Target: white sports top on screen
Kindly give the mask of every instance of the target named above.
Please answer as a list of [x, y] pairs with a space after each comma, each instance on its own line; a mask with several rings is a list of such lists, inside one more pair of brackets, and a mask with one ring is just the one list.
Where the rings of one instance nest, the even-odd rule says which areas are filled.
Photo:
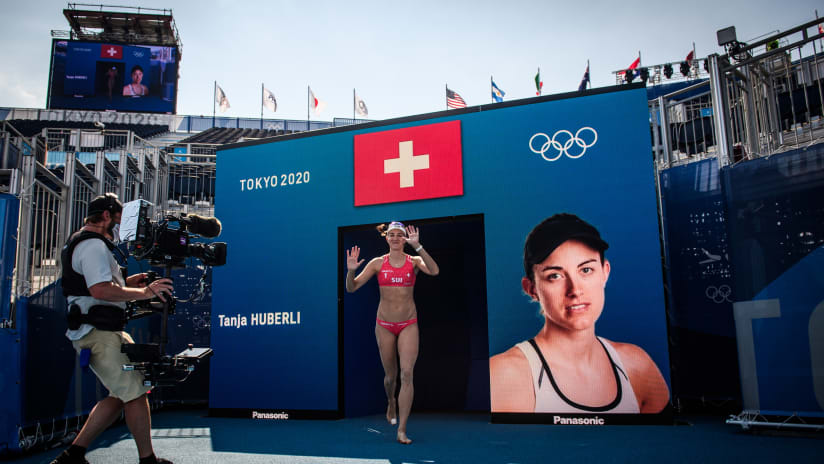
[[577, 404], [566, 397], [557, 386], [548, 365], [532, 340], [525, 341], [516, 345], [524, 354], [528, 361], [532, 376], [535, 395], [535, 412], [560, 413], [641, 413], [634, 392], [627, 376], [619, 355], [610, 342], [602, 338], [598, 337], [607, 354], [615, 374], [618, 386], [615, 399], [607, 405], [594, 407]]

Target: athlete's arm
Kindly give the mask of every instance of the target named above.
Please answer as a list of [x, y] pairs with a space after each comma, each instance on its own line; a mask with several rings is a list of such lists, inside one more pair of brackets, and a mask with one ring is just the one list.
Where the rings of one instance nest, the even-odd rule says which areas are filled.
[[625, 367], [638, 402], [641, 413], [659, 413], [669, 404], [669, 389], [659, 369], [646, 351], [634, 344], [613, 342], [613, 345], [619, 353]]
[[507, 351], [490, 358], [490, 386], [491, 412], [534, 412], [535, 404], [535, 395], [528, 361], [519, 348], [513, 347]]
[[409, 225], [406, 229], [407, 233], [407, 243], [415, 249], [419, 256], [414, 258], [417, 267], [423, 272], [428, 275], [435, 276], [439, 274], [439, 266], [424, 248], [421, 248], [419, 230], [414, 226]]
[[373, 276], [377, 273], [380, 265], [380, 257], [375, 258], [369, 262], [361, 273], [355, 276], [356, 269], [362, 264], [364, 260], [359, 258], [360, 251], [359, 247], [355, 246], [350, 250], [346, 250], [347, 264], [347, 270], [345, 287], [347, 292], [351, 293], [355, 291], [365, 284]]
[[419, 251], [419, 256], [413, 258], [413, 260], [416, 264], [417, 268], [426, 274], [432, 276], [437, 276], [439, 273], [439, 267], [432, 257], [428, 253], [424, 248]]

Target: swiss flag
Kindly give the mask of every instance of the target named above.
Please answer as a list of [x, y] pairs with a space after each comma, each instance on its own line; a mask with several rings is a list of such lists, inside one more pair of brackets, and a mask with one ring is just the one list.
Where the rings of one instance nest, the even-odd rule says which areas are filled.
[[460, 120], [447, 122], [359, 135], [354, 136], [354, 205], [359, 206], [463, 195], [461, 131]]
[[101, 47], [101, 57], [111, 59], [123, 59], [123, 50], [122, 46], [103, 44]]

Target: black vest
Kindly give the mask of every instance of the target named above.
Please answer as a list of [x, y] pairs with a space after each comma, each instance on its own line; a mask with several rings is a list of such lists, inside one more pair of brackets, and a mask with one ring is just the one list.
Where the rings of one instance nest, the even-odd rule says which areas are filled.
[[74, 271], [72, 267], [72, 258], [75, 247], [81, 242], [89, 239], [96, 238], [102, 240], [111, 251], [115, 250], [116, 246], [103, 235], [95, 232], [85, 231], [81, 230], [73, 234], [66, 243], [61, 252], [62, 276], [61, 286], [65, 297], [72, 296], [91, 296], [87, 286], [83, 275]]

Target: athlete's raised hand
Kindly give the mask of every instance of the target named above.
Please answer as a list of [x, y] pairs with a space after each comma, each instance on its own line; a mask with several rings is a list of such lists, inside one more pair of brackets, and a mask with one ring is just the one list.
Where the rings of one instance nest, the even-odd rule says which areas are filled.
[[420, 239], [419, 230], [414, 226], [410, 225], [406, 227], [407, 237], [407, 243], [414, 248], [417, 248], [420, 244]]
[[353, 246], [350, 250], [346, 250], [347, 268], [348, 270], [353, 271], [357, 270], [358, 268], [364, 261], [363, 259], [359, 259], [360, 250], [358, 246]]

